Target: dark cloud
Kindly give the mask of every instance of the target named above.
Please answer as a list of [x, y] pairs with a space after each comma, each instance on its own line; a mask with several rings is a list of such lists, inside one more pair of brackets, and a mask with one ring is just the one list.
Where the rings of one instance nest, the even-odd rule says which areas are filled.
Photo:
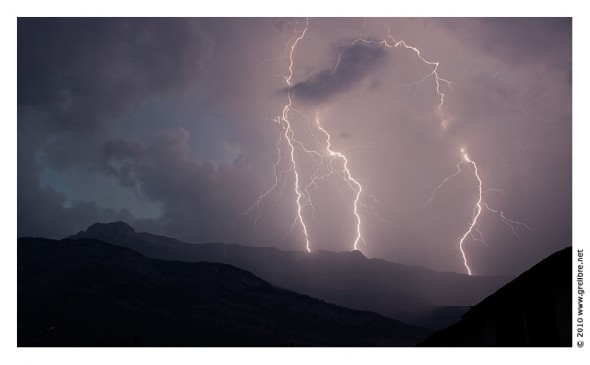
[[[294, 174], [288, 172], [289, 158], [280, 159], [278, 188], [261, 201], [260, 206], [241, 216], [274, 182], [273, 165], [277, 160], [276, 151], [290, 152], [275, 119], [286, 103], [284, 75], [288, 72], [287, 48], [306, 20], [242, 19], [20, 19], [18, 23], [18, 230], [20, 234], [66, 236], [98, 220], [125, 219], [139, 230], [169, 235], [193, 242], [220, 241], [303, 249], [300, 225], [295, 221]], [[493, 214], [483, 213], [480, 227], [489, 245], [471, 241], [465, 247], [477, 274], [517, 273], [571, 241], [571, 19], [366, 19], [310, 19], [308, 32], [295, 51], [292, 126], [296, 138], [307, 148], [326, 154], [326, 136], [315, 128], [314, 115], [331, 135], [331, 150], [345, 153], [351, 173], [363, 184], [362, 229], [367, 245], [361, 244], [364, 255], [451, 271], [463, 271], [457, 240], [469, 221], [477, 195], [474, 175], [469, 167], [438, 192], [435, 200], [427, 204], [434, 187], [455, 171], [462, 146], [477, 163], [486, 188], [503, 189], [485, 194], [486, 202], [513, 219], [526, 222], [534, 231], [517, 229], [517, 236]], [[356, 226], [351, 204], [354, 193], [337, 173], [308, 187], [314, 204], [303, 207], [313, 249], [349, 250]], [[437, 108], [440, 101], [430, 65], [420, 62], [413, 50], [362, 42], [334, 51], [334, 44], [344, 45], [362, 35], [378, 41], [386, 39], [388, 27], [392, 35], [420, 48], [425, 59], [439, 62], [440, 76], [454, 83], [440, 85], [445, 95], [444, 114]], [[301, 170], [300, 182], [307, 185], [317, 168], [318, 155], [307, 156], [297, 147], [293, 153]], [[94, 189], [77, 189], [86, 182]], [[342, 52], [338, 66], [334, 71], [338, 53]], [[449, 125], [441, 127], [442, 116]]]
[[41, 167], [34, 159], [34, 155], [26, 152], [32, 148], [27, 142], [21, 142], [18, 146], [18, 163], [17, 178], [18, 184], [17, 207], [17, 236], [31, 235], [54, 238], [62, 238], [96, 221], [103, 221], [122, 220], [133, 222], [133, 216], [126, 210], [117, 210], [101, 207], [94, 202], [86, 201], [69, 202], [66, 195], [49, 186], [42, 186], [40, 181]]
[[210, 161], [197, 161], [190, 158], [189, 135], [182, 127], [163, 131], [149, 145], [142, 145], [123, 140], [111, 141], [105, 144], [103, 152], [104, 169], [118, 178], [121, 184], [139, 189], [147, 198], [164, 203], [164, 214], [159, 220], [151, 222], [152, 230], [184, 238], [191, 241], [198, 237], [202, 240], [218, 240], [222, 237], [227, 240], [236, 240], [244, 237], [243, 231], [251, 231], [250, 222], [241, 222], [242, 226], [236, 226], [234, 219], [251, 204], [247, 197], [256, 193], [259, 178], [250, 167], [237, 160], [231, 165], [219, 166]]
[[291, 89], [296, 98], [302, 101], [314, 104], [319, 104], [331, 99], [341, 93], [348, 91], [355, 86], [362, 80], [372, 73], [377, 71], [377, 67], [384, 62], [384, 60], [388, 54], [382, 45], [373, 43], [357, 42], [355, 44], [345, 47], [338, 56], [337, 67], [320, 71], [306, 80], [296, 83]]
[[204, 42], [195, 23], [170, 19], [123, 19], [79, 18], [54, 19], [20, 18], [18, 22], [18, 106], [29, 106], [47, 109], [63, 117], [55, 120], [62, 129], [88, 129], [101, 122], [105, 122], [104, 117], [125, 112], [133, 103], [144, 102], [146, 97], [165, 94], [185, 89], [193, 84], [199, 73], [205, 51]]
[[137, 107], [150, 100], [170, 96], [190, 89], [200, 77], [208, 46], [202, 35], [197, 21], [164, 19], [84, 18], [18, 18], [18, 157], [18, 199], [19, 235], [30, 234], [48, 235], [54, 237], [79, 229], [93, 221], [121, 217], [131, 220], [130, 214], [109, 209], [88, 201], [69, 202], [66, 194], [42, 183], [42, 170], [49, 169], [64, 171], [70, 169], [92, 169], [99, 163], [103, 142], [116, 130], [120, 121]]
[[101, 163], [103, 168], [106, 172], [115, 176], [122, 185], [127, 187], [140, 188], [139, 182], [136, 170], [136, 165], [144, 161], [146, 152], [142, 145], [124, 140], [118, 140], [114, 141], [107, 141], [103, 146], [102, 159]]
[[45, 151], [52, 167], [62, 169], [87, 161], [90, 155], [96, 155], [97, 149], [92, 150], [116, 125], [117, 120], [139, 105], [157, 97], [165, 97], [192, 87], [202, 71], [202, 63], [207, 49], [197, 22], [170, 19], [62, 18], [55, 19], [18, 18], [18, 110], [33, 110], [45, 115], [44, 121], [22, 120], [19, 124], [25, 123], [34, 124], [39, 133], [48, 134], [47, 141], [50, 145]]

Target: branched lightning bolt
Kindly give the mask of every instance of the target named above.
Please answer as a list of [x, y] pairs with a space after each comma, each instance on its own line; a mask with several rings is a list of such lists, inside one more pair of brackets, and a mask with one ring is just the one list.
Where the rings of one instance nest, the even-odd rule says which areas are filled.
[[473, 214], [467, 230], [463, 233], [459, 239], [459, 249], [461, 253], [464, 265], [469, 275], [472, 274], [464, 248], [465, 241], [469, 236], [472, 240], [481, 242], [487, 245], [482, 233], [479, 229], [478, 219], [482, 212], [483, 208], [492, 213], [499, 215], [501, 221], [511, 228], [513, 234], [517, 235], [515, 225], [520, 225], [531, 231], [533, 230], [525, 223], [516, 221], [506, 217], [503, 212], [490, 208], [488, 204], [483, 201], [483, 195], [488, 192], [493, 191], [497, 192], [502, 190], [490, 188], [483, 190], [483, 183], [476, 163], [470, 159], [464, 149], [461, 149], [462, 159], [457, 165], [457, 171], [443, 180], [443, 182], [434, 188], [432, 196], [427, 203], [429, 203], [434, 199], [436, 192], [450, 180], [462, 172], [461, 165], [467, 163], [472, 165], [478, 188], [478, 197], [473, 209]]
[[242, 212], [239, 216], [245, 215], [254, 209], [256, 209], [258, 213], [254, 221], [254, 227], [257, 228], [257, 223], [260, 218], [262, 214], [260, 207], [262, 200], [267, 197], [270, 193], [276, 189], [282, 176], [287, 172], [283, 171], [278, 172], [278, 168], [282, 160], [282, 155], [280, 149], [280, 142], [281, 144], [283, 134], [281, 133], [277, 142], [275, 146], [277, 151], [277, 159], [273, 166], [274, 182], [272, 186], [255, 200], [253, 204], [244, 212]]
[[[294, 111], [291, 91], [293, 84], [292, 77], [293, 79], [294, 56], [295, 50], [298, 44], [304, 37], [307, 31], [310, 22], [307, 19], [304, 29], [299, 34], [295, 31], [296, 36], [287, 42], [286, 51], [289, 60], [288, 73], [284, 78], [287, 85], [287, 104], [283, 107], [281, 115], [273, 120], [281, 126], [282, 130], [276, 143], [277, 159], [273, 166], [274, 182], [270, 188], [257, 198], [253, 204], [244, 212], [239, 215], [244, 215], [256, 209], [258, 214], [254, 221], [255, 227], [262, 213], [260, 209], [261, 202], [272, 192], [277, 188], [282, 177], [287, 173], [292, 171], [294, 175], [294, 190], [296, 197], [296, 218], [289, 231], [285, 235], [292, 231], [296, 223], [300, 222], [306, 242], [306, 248], [309, 253], [310, 249], [310, 243], [306, 225], [303, 216], [303, 207], [310, 202], [308, 198], [302, 203], [303, 194], [299, 184], [299, 173], [295, 156], [295, 143], [301, 143], [294, 139], [294, 132], [291, 125], [290, 118], [291, 111]], [[280, 165], [283, 159], [280, 146], [283, 139], [286, 141], [289, 153], [289, 161], [292, 168], [288, 171], [278, 171]], [[290, 47], [287, 45], [291, 43]]]
[[292, 98], [291, 91], [293, 84], [292, 79], [293, 75], [294, 57], [294, 53], [298, 43], [303, 39], [308, 29], [309, 21], [307, 18], [305, 28], [301, 33], [293, 42], [290, 48], [289, 57], [289, 74], [285, 77], [285, 81], [287, 84], [287, 93], [288, 103], [284, 106], [280, 120], [283, 126], [284, 134], [283, 133], [289, 147], [291, 167], [292, 166], [295, 179], [294, 190], [296, 195], [297, 215], [297, 219], [302, 227], [305, 238], [307, 251], [310, 252], [310, 243], [306, 225], [302, 215], [302, 205], [301, 200], [302, 196], [301, 189], [299, 185], [299, 173], [297, 167], [294, 151], [295, 148], [293, 142], [294, 133], [289, 119], [292, 108]]
[[[296, 138], [291, 121], [292, 114], [297, 113], [308, 120], [308, 126], [313, 137], [317, 141], [317, 137], [314, 133], [307, 117], [300, 111], [294, 108], [292, 94], [294, 67], [294, 54], [299, 43], [306, 35], [310, 24], [307, 18], [304, 29], [300, 32], [295, 31], [295, 36], [288, 41], [285, 50], [285, 58], [289, 59], [288, 74], [284, 77], [287, 88], [287, 104], [283, 107], [281, 115], [274, 120], [283, 128], [276, 146], [278, 157], [273, 167], [274, 179], [272, 186], [257, 199], [243, 215], [255, 209], [258, 214], [254, 222], [255, 227], [261, 215], [260, 204], [269, 194], [277, 188], [282, 178], [288, 173], [292, 173], [294, 177], [294, 189], [296, 206], [296, 218], [283, 238], [291, 232], [298, 222], [301, 226], [306, 242], [306, 249], [310, 252], [310, 242], [307, 228], [303, 215], [304, 208], [310, 206], [313, 218], [315, 211], [310, 194], [312, 189], [317, 189], [319, 180], [333, 184], [327, 177], [337, 174], [345, 181], [354, 193], [353, 208], [353, 214], [356, 220], [356, 232], [353, 244], [353, 249], [358, 249], [359, 242], [366, 243], [361, 233], [361, 218], [359, 212], [359, 205], [365, 208], [376, 216], [381, 222], [387, 222], [370, 210], [361, 200], [361, 196], [364, 192], [360, 181], [353, 177], [348, 165], [348, 160], [342, 151], [333, 151], [331, 144], [331, 137], [327, 130], [323, 128], [318, 117], [316, 115], [316, 128], [326, 136], [326, 142], [325, 149], [329, 155], [327, 161], [322, 153], [306, 148], [304, 144]], [[401, 48], [412, 51], [430, 70], [425, 76], [413, 84], [418, 86], [430, 78], [434, 80], [439, 101], [437, 108], [441, 119], [441, 126], [446, 129], [446, 123], [443, 112], [445, 94], [442, 90], [442, 83], [451, 86], [451, 82], [439, 76], [438, 71], [439, 63], [425, 59], [418, 48], [412, 46], [402, 40], [396, 40], [387, 28], [387, 39], [379, 41], [359, 38], [353, 41], [339, 52], [333, 72], [337, 71], [343, 54], [347, 49], [359, 43], [374, 44], [389, 48]], [[296, 149], [306, 154], [316, 163], [316, 169], [307, 185], [302, 185], [295, 152]], [[284, 158], [281, 154], [280, 144], [285, 140], [289, 158]], [[287, 159], [290, 166], [289, 171], [283, 170], [279, 171], [280, 163]], [[340, 160], [342, 164], [342, 169], [334, 167], [335, 160]], [[363, 32], [366, 25], [364, 18], [362, 28]], [[366, 195], [375, 200], [374, 196]]]
[[485, 203], [481, 203], [486, 209], [487, 210], [491, 212], [499, 215], [501, 221], [507, 225], [511, 229], [513, 234], [517, 236], [518, 236], [514, 225], [518, 225], [522, 226], [528, 230], [532, 232], [533, 230], [525, 223], [516, 221], [506, 217], [503, 211], [499, 211], [491, 208]]
[[[464, 163], [471, 164], [477, 181], [478, 191], [478, 198], [473, 209], [473, 214], [467, 230], [459, 239], [459, 247], [465, 267], [469, 275], [471, 275], [471, 271], [464, 248], [465, 241], [469, 236], [472, 240], [481, 242], [487, 245], [483, 235], [479, 228], [478, 220], [484, 208], [490, 212], [499, 215], [501, 221], [512, 229], [513, 234], [517, 234], [515, 227], [517, 224], [531, 231], [533, 230], [525, 223], [516, 221], [505, 216], [503, 211], [500, 211], [490, 208], [488, 204], [482, 201], [484, 194], [488, 192], [498, 192], [502, 189], [482, 189], [483, 183], [476, 163], [470, 159], [464, 149], [461, 149], [462, 159], [456, 166], [456, 171], [447, 177], [437, 186], [433, 190], [432, 196], [426, 204], [430, 204], [435, 197], [438, 190], [450, 180], [462, 172], [460, 167]], [[424, 57], [419, 49], [407, 43], [403, 40], [397, 40], [392, 36], [388, 27], [388, 37], [392, 43], [385, 41], [374, 41], [362, 39], [355, 40], [351, 45], [358, 42], [381, 44], [390, 48], [402, 47], [415, 53], [418, 59], [430, 68], [430, 72], [421, 79], [412, 84], [418, 86], [430, 78], [434, 80], [436, 92], [439, 98], [437, 109], [440, 116], [440, 124], [443, 129], [447, 129], [448, 121], [445, 117], [444, 110], [445, 94], [442, 90], [443, 84], [450, 88], [454, 83], [442, 77], [438, 74], [439, 62], [435, 61], [429, 61]], [[339, 55], [335, 70], [339, 63], [343, 50]]]
[[411, 84], [418, 86], [431, 77], [434, 79], [436, 92], [439, 98], [439, 102], [437, 108], [441, 121], [441, 128], [446, 129], [448, 125], [448, 121], [444, 115], [444, 106], [445, 94], [442, 90], [442, 84], [446, 84], [448, 88], [454, 84], [450, 81], [441, 77], [438, 72], [439, 62], [431, 61], [424, 58], [419, 49], [407, 43], [403, 40], [396, 40], [394, 36], [392, 36], [389, 28], [387, 28], [388, 37], [391, 42], [387, 40], [378, 41], [359, 38], [350, 43], [350, 44], [342, 49], [338, 56], [337, 61], [332, 73], [336, 71], [340, 63], [342, 55], [346, 49], [360, 43], [380, 45], [389, 48], [396, 48], [401, 47], [411, 51], [416, 55], [419, 60], [430, 68], [430, 72], [426, 74], [423, 78]]
[[442, 187], [451, 179], [461, 173], [461, 165], [464, 161], [465, 160], [461, 160], [456, 166], [457, 167], [457, 171], [451, 175], [447, 176], [440, 184], [433, 189], [432, 197], [428, 200], [427, 205], [431, 203], [433, 201], [438, 190]]
[[[312, 191], [319, 188], [318, 182], [323, 181], [337, 188], [337, 186], [328, 178], [333, 175], [340, 176], [347, 184], [354, 193], [353, 212], [356, 222], [356, 231], [352, 246], [354, 250], [358, 249], [359, 242], [366, 243], [361, 233], [361, 218], [358, 206], [362, 206], [377, 217], [376, 213], [370, 210], [368, 206], [361, 201], [361, 197], [364, 192], [360, 181], [353, 177], [348, 165], [348, 160], [343, 152], [333, 151], [331, 143], [331, 137], [329, 133], [321, 124], [317, 114], [314, 126], [302, 111], [295, 109], [292, 94], [294, 67], [294, 54], [299, 43], [305, 36], [309, 27], [309, 20], [306, 20], [304, 29], [299, 32], [295, 31], [295, 36], [288, 41], [286, 48], [285, 57], [289, 60], [287, 76], [283, 76], [286, 84], [287, 103], [283, 107], [281, 115], [273, 120], [282, 127], [282, 131], [275, 145], [278, 155], [273, 167], [274, 181], [271, 187], [261, 195], [255, 201], [242, 215], [248, 214], [255, 209], [258, 214], [254, 221], [255, 227], [262, 213], [260, 206], [263, 200], [279, 186], [281, 179], [285, 184], [285, 175], [292, 173], [294, 177], [294, 190], [296, 207], [296, 216], [288, 231], [284, 234], [283, 239], [292, 232], [296, 225], [300, 224], [306, 243], [306, 251], [311, 251], [308, 229], [304, 217], [304, 211], [306, 207], [310, 207], [312, 217], [314, 217], [315, 209], [311, 197]], [[294, 113], [307, 120], [309, 132], [318, 145], [324, 145], [324, 152], [309, 149], [302, 141], [296, 138], [292, 122], [292, 117]], [[298, 166], [298, 159], [296, 151], [305, 155], [316, 164], [316, 168], [309, 178], [309, 182], [304, 185]], [[284, 160], [290, 166], [288, 170], [279, 170]], [[286, 146], [287, 156], [282, 156], [281, 143]], [[318, 138], [319, 131], [325, 136], [325, 143]], [[340, 161], [341, 165], [335, 166], [336, 160]], [[343, 191], [339, 189], [342, 196], [346, 198]], [[376, 200], [373, 196], [367, 194], [371, 199]]]
[[321, 126], [319, 117], [316, 117], [317, 126], [326, 136], [326, 149], [332, 158], [340, 158], [343, 162], [343, 171], [345, 180], [355, 192], [355, 197], [353, 205], [354, 207], [354, 214], [356, 218], [357, 225], [356, 226], [356, 236], [353, 245], [354, 250], [357, 250], [358, 242], [362, 241], [366, 244], [361, 234], [361, 219], [358, 212], [359, 199], [362, 192], [362, 186], [352, 175], [348, 167], [348, 161], [345, 155], [340, 152], [333, 151], [331, 148], [330, 134]]
[[[307, 19], [303, 30], [299, 32], [295, 29], [295, 35], [287, 43], [285, 49], [285, 57], [288, 61], [288, 74], [283, 77], [286, 84], [287, 103], [283, 107], [281, 115], [273, 120], [283, 129], [276, 144], [278, 156], [273, 168], [274, 174], [274, 184], [256, 200], [244, 214], [256, 209], [258, 215], [255, 220], [255, 227], [261, 215], [260, 203], [279, 186], [281, 179], [285, 185], [286, 175], [293, 174], [294, 178], [293, 190], [296, 198], [296, 217], [283, 238], [299, 223], [305, 238], [307, 251], [311, 251], [309, 234], [304, 218], [304, 208], [310, 207], [313, 218], [315, 212], [310, 193], [319, 187], [318, 182], [324, 181], [335, 186], [328, 178], [333, 175], [340, 175], [354, 193], [353, 212], [356, 219], [356, 233], [353, 244], [354, 250], [358, 249], [358, 243], [364, 241], [361, 231], [361, 217], [359, 213], [359, 205], [368, 208], [360, 199], [363, 194], [373, 197], [365, 193], [359, 180], [353, 177], [348, 165], [348, 160], [343, 152], [332, 150], [331, 137], [316, 115], [315, 128], [326, 136], [323, 152], [307, 148], [304, 143], [296, 138], [292, 123], [292, 117], [295, 112], [307, 120], [309, 131], [317, 144], [321, 144], [311, 125], [310, 121], [303, 112], [294, 108], [292, 94], [294, 70], [294, 56], [297, 46], [304, 39], [309, 27], [309, 19]], [[472, 165], [478, 188], [478, 196], [468, 228], [459, 238], [458, 244], [467, 273], [472, 274], [464, 247], [467, 238], [487, 244], [480, 229], [478, 220], [484, 209], [499, 216], [500, 220], [511, 228], [512, 232], [516, 234], [516, 227], [521, 226], [531, 231], [528, 225], [506, 217], [503, 212], [491, 208], [482, 199], [487, 192], [498, 192], [498, 189], [483, 189], [483, 182], [480, 176], [477, 164], [461, 149], [462, 158], [456, 166], [456, 171], [435, 187], [427, 204], [431, 203], [440, 189], [453, 178], [462, 173], [462, 164]], [[428, 60], [423, 56], [421, 50], [404, 41], [394, 39], [388, 27], [386, 39], [381, 41], [361, 38], [355, 40], [342, 49], [338, 56], [332, 72], [336, 72], [346, 49], [360, 43], [379, 45], [390, 49], [399, 48], [411, 51], [429, 70], [422, 78], [410, 84], [417, 88], [431, 78], [434, 83], [434, 88], [439, 100], [436, 108], [442, 130], [447, 129], [448, 121], [444, 114], [445, 94], [443, 87], [449, 88], [454, 84], [439, 75], [439, 62]], [[303, 184], [298, 165], [296, 150], [310, 158], [316, 165], [316, 170], [310, 175], [308, 184]], [[281, 144], [287, 145], [288, 157], [282, 155]], [[290, 166], [288, 170], [281, 170], [280, 166], [284, 161]], [[342, 167], [337, 167], [333, 164], [336, 160], [340, 161]], [[363, 32], [367, 22], [365, 18], [362, 28]]]
[[414, 52], [418, 58], [430, 68], [431, 72], [423, 77], [422, 79], [415, 83], [417, 86], [429, 78], [433, 76], [436, 87], [436, 92], [439, 97], [439, 103], [437, 107], [441, 120], [441, 127], [446, 130], [448, 123], [444, 116], [444, 105], [445, 93], [441, 89], [441, 83], [445, 83], [448, 87], [452, 87], [452, 82], [439, 76], [438, 72], [439, 62], [431, 61], [426, 60], [422, 55], [419, 49], [406, 43], [404, 40], [397, 41], [391, 34], [389, 27], [388, 30], [388, 37], [394, 42], [393, 47], [397, 47], [401, 46]]
[[463, 160], [473, 165], [474, 170], [474, 174], [477, 179], [478, 183], [478, 199], [474, 207], [473, 211], [474, 213], [469, 228], [463, 235], [459, 241], [459, 248], [461, 252], [464, 263], [469, 275], [471, 275], [471, 270], [467, 262], [467, 258], [465, 252], [463, 248], [463, 244], [465, 240], [468, 235], [472, 235], [472, 232], [477, 224], [477, 221], [481, 213], [482, 209], [482, 181], [479, 175], [477, 164], [469, 159], [468, 155], [464, 152], [464, 148], [461, 151], [463, 155]]

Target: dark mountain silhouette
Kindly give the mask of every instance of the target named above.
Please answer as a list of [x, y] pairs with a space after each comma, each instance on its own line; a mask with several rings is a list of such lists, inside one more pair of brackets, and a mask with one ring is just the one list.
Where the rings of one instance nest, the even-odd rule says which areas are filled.
[[572, 248], [568, 247], [553, 254], [534, 266], [466, 312], [458, 323], [437, 332], [423, 342], [420, 346], [550, 346], [554, 347], [561, 346], [572, 347], [572, 316], [571, 267]]
[[408, 325], [373, 313], [348, 309], [276, 287], [248, 272], [230, 265], [215, 263], [190, 263], [149, 259], [129, 249], [118, 247], [96, 240], [86, 239], [57, 241], [37, 238], [19, 238], [18, 243], [18, 346], [306, 346], [411, 346], [430, 335], [430, 330]]
[[405, 322], [436, 329], [443, 328], [458, 320], [462, 313], [507, 282], [509, 277], [473, 277], [455, 273], [437, 272], [416, 266], [398, 264], [378, 259], [368, 259], [359, 251], [338, 253], [320, 250], [310, 253], [299, 251], [285, 251], [270, 247], [255, 247], [221, 243], [189, 244], [167, 237], [137, 232], [125, 222], [103, 224], [97, 223], [69, 238], [94, 238], [120, 246], [130, 248], [151, 258], [192, 262], [201, 261], [227, 263], [249, 271], [275, 285], [350, 308], [372, 311], [391, 318], [401, 319]]

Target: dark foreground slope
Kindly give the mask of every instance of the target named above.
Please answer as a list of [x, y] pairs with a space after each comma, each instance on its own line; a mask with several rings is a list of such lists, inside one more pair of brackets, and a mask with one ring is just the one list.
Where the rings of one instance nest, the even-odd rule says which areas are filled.
[[89, 239], [56, 241], [44, 239], [22, 238], [18, 240], [18, 346], [318, 346], [412, 346], [432, 333], [422, 328], [408, 325], [373, 313], [351, 310], [275, 287], [248, 272], [226, 264], [206, 263], [188, 263], [148, 259], [132, 250]]
[[425, 346], [572, 346], [572, 312], [571, 271], [572, 248], [568, 247], [551, 255], [487, 298], [464, 314], [461, 321], [443, 330], [437, 332], [420, 345]]
[[252, 272], [263, 279], [278, 286], [350, 308], [373, 311], [388, 317], [435, 329], [443, 328], [456, 321], [467, 309], [495, 291], [510, 279], [504, 277], [475, 277], [454, 273], [437, 272], [419, 267], [399, 264], [377, 259], [368, 259], [359, 252], [340, 252], [318, 251], [310, 253], [298, 251], [285, 251], [269, 247], [254, 247], [220, 243], [202, 244], [188, 244], [171, 238], [138, 232], [123, 222], [96, 224], [70, 238], [93, 238], [138, 251], [148, 257], [168, 260], [220, 262], [230, 264]]

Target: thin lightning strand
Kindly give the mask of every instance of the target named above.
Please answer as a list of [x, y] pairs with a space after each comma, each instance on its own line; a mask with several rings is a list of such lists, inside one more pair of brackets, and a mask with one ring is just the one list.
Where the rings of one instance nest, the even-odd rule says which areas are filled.
[[337, 69], [340, 63], [342, 55], [346, 49], [353, 46], [358, 43], [373, 44], [381, 45], [390, 48], [395, 48], [402, 47], [415, 53], [419, 60], [430, 68], [430, 72], [421, 79], [413, 83], [413, 84], [417, 86], [421, 84], [429, 78], [433, 76], [436, 87], [435, 88], [439, 101], [437, 107], [441, 120], [441, 128], [446, 129], [448, 125], [448, 121], [445, 119], [444, 112], [444, 107], [445, 93], [441, 91], [443, 83], [450, 87], [454, 84], [452, 82], [439, 76], [438, 72], [439, 62], [426, 60], [422, 55], [419, 49], [407, 43], [403, 40], [396, 40], [394, 36], [392, 36], [389, 28], [387, 28], [388, 38], [392, 41], [392, 45], [386, 40], [379, 41], [363, 39], [361, 38], [355, 40], [347, 46], [342, 49], [337, 58], [336, 64], [332, 71], [333, 74]]
[[353, 177], [348, 167], [348, 161], [345, 155], [339, 152], [333, 151], [331, 148], [331, 137], [329, 133], [321, 126], [320, 122], [319, 117], [316, 117], [317, 126], [326, 136], [326, 149], [331, 157], [342, 159], [343, 163], [344, 178], [355, 192], [355, 197], [353, 205], [354, 207], [354, 214], [356, 218], [357, 223], [356, 228], [356, 236], [353, 245], [353, 249], [356, 250], [358, 245], [359, 241], [363, 241], [366, 245], [366, 243], [362, 237], [361, 230], [361, 219], [358, 212], [358, 207], [360, 196], [362, 192], [362, 187], [360, 183]]
[[464, 244], [467, 237], [470, 237], [472, 240], [481, 242], [487, 245], [482, 233], [479, 228], [478, 220], [484, 208], [490, 212], [499, 215], [501, 221], [511, 228], [512, 233], [517, 236], [515, 225], [520, 225], [531, 231], [533, 230], [525, 223], [516, 221], [505, 216], [503, 211], [500, 211], [490, 208], [488, 204], [483, 201], [483, 195], [488, 192], [499, 192], [503, 190], [491, 188], [483, 190], [483, 182], [479, 174], [478, 166], [474, 161], [470, 159], [464, 149], [461, 149], [462, 159], [457, 165], [457, 171], [443, 180], [443, 182], [434, 188], [432, 196], [428, 202], [429, 203], [434, 199], [436, 192], [446, 184], [450, 180], [462, 172], [461, 167], [462, 163], [467, 163], [473, 166], [474, 175], [477, 179], [478, 193], [478, 198], [474, 206], [472, 218], [469, 224], [469, 228], [460, 236], [458, 245], [462, 256], [464, 265], [469, 275], [472, 274], [464, 248]]
[[299, 174], [297, 169], [296, 160], [294, 154], [294, 148], [292, 140], [293, 132], [289, 123], [286, 118], [288, 111], [288, 107], [286, 107], [283, 112], [283, 119], [286, 123], [287, 126], [284, 134], [287, 140], [289, 146], [291, 162], [293, 168], [295, 179], [295, 184], [294, 184], [296, 196], [297, 212], [298, 220], [302, 227], [306, 242], [306, 248], [308, 252], [311, 252], [310, 247], [310, 243], [306, 225], [302, 216], [302, 206], [301, 202], [302, 194], [300, 190], [299, 183]]
[[457, 171], [451, 175], [450, 175], [443, 180], [440, 184], [433, 189], [432, 197], [428, 200], [427, 205], [428, 205], [433, 201], [438, 190], [442, 187], [450, 180], [454, 177], [461, 173], [461, 165], [464, 161], [465, 160], [461, 160], [456, 166], [457, 167]]
[[[307, 251], [310, 252], [310, 242], [306, 224], [303, 218], [303, 207], [310, 203], [309, 197], [302, 192], [299, 183], [300, 178], [295, 155], [295, 143], [300, 150], [304, 146], [294, 138], [294, 132], [291, 125], [290, 119], [290, 115], [293, 111], [301, 113], [293, 108], [291, 89], [293, 85], [292, 78], [293, 78], [294, 56], [295, 50], [298, 44], [304, 37], [308, 29], [309, 20], [306, 20], [305, 28], [298, 35], [295, 29], [295, 36], [287, 42], [285, 50], [285, 57], [289, 58], [288, 75], [283, 76], [287, 85], [287, 104], [283, 107], [281, 115], [273, 120], [282, 127], [282, 131], [275, 145], [277, 152], [277, 159], [273, 166], [274, 181], [271, 187], [256, 199], [254, 203], [245, 211], [240, 215], [245, 215], [256, 209], [258, 214], [254, 222], [255, 227], [262, 214], [260, 207], [261, 202], [272, 192], [277, 188], [282, 177], [291, 170], [294, 175], [294, 190], [296, 197], [296, 217], [290, 228], [283, 237], [283, 239], [293, 230], [298, 221], [301, 225], [305, 238]], [[278, 171], [279, 166], [283, 160], [280, 145], [283, 139], [286, 141], [289, 153], [289, 160], [291, 167], [289, 171]], [[283, 190], [281, 187], [281, 196]], [[285, 180], [282, 181], [284, 186]]]
[[513, 234], [517, 236], [518, 236], [514, 226], [516, 224], [524, 227], [528, 230], [532, 232], [534, 231], [525, 223], [516, 221], [506, 217], [503, 211], [499, 211], [491, 208], [485, 203], [481, 203], [486, 209], [487, 210], [491, 212], [499, 215], [501, 221], [511, 228]]
[[474, 169], [474, 174], [477, 179], [478, 183], [478, 199], [475, 205], [474, 210], [474, 214], [468, 230], [462, 236], [459, 241], [459, 248], [461, 252], [464, 264], [467, 270], [468, 275], [472, 275], [471, 270], [467, 262], [467, 258], [465, 252], [463, 248], [463, 244], [467, 236], [473, 234], [472, 232], [477, 223], [477, 219], [478, 219], [481, 213], [482, 209], [482, 181], [479, 175], [476, 163], [470, 160], [467, 154], [466, 154], [462, 148], [461, 153], [462, 151], [464, 161], [471, 163]]
[[452, 82], [439, 76], [438, 72], [439, 62], [431, 61], [426, 60], [422, 55], [420, 50], [417, 48], [408, 44], [403, 40], [398, 41], [392, 36], [389, 27], [388, 29], [388, 36], [394, 43], [393, 47], [403, 46], [406, 49], [413, 51], [422, 62], [426, 64], [431, 68], [431, 72], [425, 76], [419, 81], [415, 84], [420, 84], [430, 77], [434, 77], [434, 79], [436, 86], [436, 92], [440, 99], [440, 101], [437, 107], [440, 115], [441, 121], [441, 127], [446, 130], [448, 123], [444, 116], [444, 105], [445, 93], [441, 91], [441, 83], [445, 83], [449, 87], [453, 86]]
[[302, 215], [302, 207], [301, 200], [302, 194], [299, 185], [299, 174], [294, 153], [293, 137], [294, 133], [289, 120], [289, 115], [292, 108], [292, 102], [291, 89], [293, 85], [292, 79], [293, 75], [294, 57], [294, 53], [298, 43], [303, 39], [307, 31], [309, 24], [309, 20], [307, 18], [305, 28], [301, 33], [292, 43], [289, 54], [289, 74], [285, 77], [285, 81], [287, 84], [287, 94], [288, 102], [283, 108], [281, 120], [283, 123], [285, 137], [289, 147], [291, 162], [295, 178], [295, 184], [294, 188], [296, 196], [297, 212], [297, 218], [301, 225], [305, 236], [306, 246], [307, 251], [311, 253], [309, 238], [306, 225]]
[[277, 142], [275, 146], [277, 150], [277, 159], [273, 166], [274, 182], [272, 186], [260, 196], [255, 201], [246, 211], [242, 212], [239, 216], [246, 215], [255, 208], [256, 208], [258, 214], [257, 215], [254, 221], [254, 227], [256, 230], [258, 220], [259, 220], [262, 214], [260, 207], [262, 200], [268, 196], [271, 192], [275, 190], [279, 183], [280, 179], [285, 171], [281, 171], [280, 173], [277, 173], [278, 166], [279, 166], [282, 160], [282, 156], [280, 152], [280, 142], [281, 144], [283, 134], [281, 133]]

